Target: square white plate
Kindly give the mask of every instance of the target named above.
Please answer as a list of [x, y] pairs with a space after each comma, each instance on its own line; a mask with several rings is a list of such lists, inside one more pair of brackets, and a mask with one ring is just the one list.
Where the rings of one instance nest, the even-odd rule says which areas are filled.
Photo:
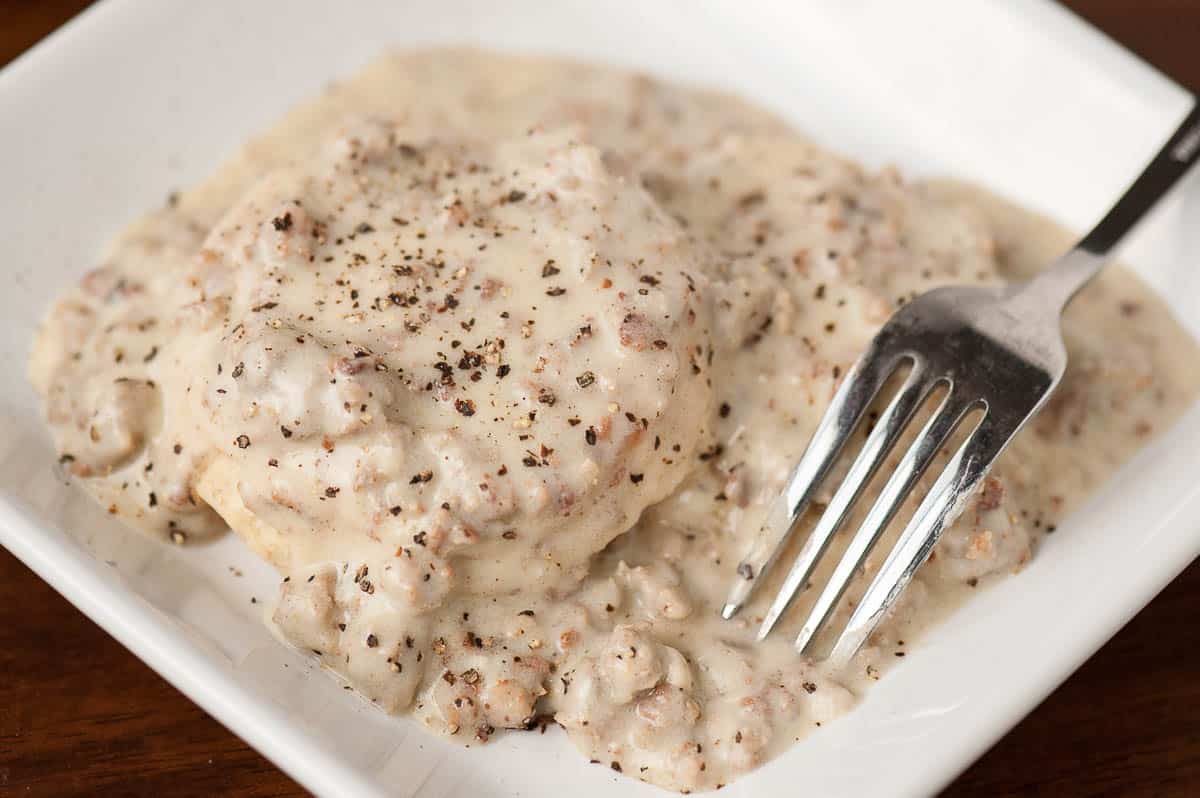
[[[361, 2], [339, 11], [319, 0], [280, 2], [111, 0], [89, 11], [0, 74], [0, 247], [5, 285], [0, 297], [0, 509], [0, 542], [151, 666], [310, 789], [323, 795], [544, 796], [655, 795], [658, 791], [585, 763], [560, 734], [506, 736], [481, 750], [463, 751], [364, 705], [268, 636], [249, 597], [270, 597], [275, 577], [231, 537], [214, 547], [179, 552], [128, 533], [54, 476], [53, 455], [32, 394], [22, 377], [32, 328], [54, 295], [83, 271], [105, 241], [125, 223], [208, 172], [250, 133], [386, 47], [454, 42], [562, 54], [644, 68], [660, 75], [734, 89], [769, 104], [828, 145], [876, 165], [897, 161], [907, 172], [970, 177], [1078, 228], [1093, 221], [1185, 112], [1186, 93], [1054, 5], [1036, 0], [1005, 2], [850, 0], [815, 2], [638, 0]], [[1190, 475], [1200, 474], [1200, 409], [1194, 408], [1172, 434], [1151, 446], [1045, 544], [1025, 572], [977, 596], [875, 689], [857, 710], [725, 791], [728, 796], [757, 796], [795, 791], [838, 796], [923, 794], [943, 785], [1025, 714], [1200, 552], [1200, 499]], [[1127, 254], [1195, 332], [1200, 327], [1200, 228], [1181, 222], [1200, 213], [1200, 186], [1194, 178], [1139, 235]]]

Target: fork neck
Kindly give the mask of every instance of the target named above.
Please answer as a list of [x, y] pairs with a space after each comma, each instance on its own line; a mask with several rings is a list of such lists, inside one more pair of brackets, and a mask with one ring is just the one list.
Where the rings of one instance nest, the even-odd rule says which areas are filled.
[[1058, 317], [1080, 290], [1098, 274], [1108, 261], [1108, 255], [1090, 252], [1077, 246], [1058, 258], [1052, 265], [1018, 288], [1017, 299], [1023, 307], [1041, 311], [1041, 317]]
[[1098, 224], [1073, 248], [1048, 269], [1031, 280], [1021, 294], [1033, 296], [1052, 304], [1051, 309], [1061, 312], [1082, 287], [1094, 277], [1107, 262], [1111, 254], [1130, 232], [1157, 204], [1200, 157], [1200, 108], [1193, 97], [1193, 104], [1176, 130], [1154, 158]]

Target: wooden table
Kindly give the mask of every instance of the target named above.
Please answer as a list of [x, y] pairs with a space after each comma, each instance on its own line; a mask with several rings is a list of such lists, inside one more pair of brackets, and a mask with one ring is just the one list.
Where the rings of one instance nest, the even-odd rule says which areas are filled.
[[[122, 648], [4, 550], [0, 548], [0, 796], [195, 795], [294, 796], [305, 792]], [[1005, 795], [1082, 796], [1196, 796], [1200, 788], [1200, 564], [1194, 563], [1073, 677], [958, 780], [945, 794], [952, 796]], [[1200, 86], [1200, 0], [1076, 0], [1069, 5], [1172, 76], [1190, 86]], [[0, 64], [6, 63], [88, 3], [79, 0], [0, 0]]]

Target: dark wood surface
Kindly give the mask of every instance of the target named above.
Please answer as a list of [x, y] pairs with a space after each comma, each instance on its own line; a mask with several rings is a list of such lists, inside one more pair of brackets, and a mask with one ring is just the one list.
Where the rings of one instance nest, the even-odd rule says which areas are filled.
[[[304, 795], [298, 786], [142, 664], [4, 550], [0, 548], [0, 796]], [[970, 769], [945, 793], [949, 796], [1198, 796], [1200, 785], [1200, 562], [1193, 564], [1075, 675]], [[1161, 69], [1191, 87], [1200, 86], [1200, 0], [1076, 0], [1068, 5]], [[0, 64], [7, 63], [86, 4], [79, 0], [0, 0]]]

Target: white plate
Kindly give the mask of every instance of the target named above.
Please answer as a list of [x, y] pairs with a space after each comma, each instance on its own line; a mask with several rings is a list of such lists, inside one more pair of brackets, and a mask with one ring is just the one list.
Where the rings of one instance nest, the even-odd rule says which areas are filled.
[[[506, 736], [481, 750], [463, 751], [364, 705], [268, 636], [249, 597], [271, 595], [274, 577], [233, 539], [198, 551], [174, 551], [126, 532], [53, 476], [52, 453], [30, 390], [21, 377], [32, 328], [52, 296], [81, 273], [111, 234], [176, 188], [198, 180], [242, 140], [334, 76], [348, 73], [385, 46], [451, 42], [560, 53], [642, 67], [658, 74], [732, 88], [770, 104], [827, 144], [876, 165], [895, 160], [910, 172], [971, 177], [1079, 228], [1095, 218], [1184, 112], [1187, 95], [1149, 68], [1050, 3], [857, 0], [800, 3], [702, 0], [511, 2], [441, 0], [437, 3], [362, 2], [340, 12], [320, 0], [267, 3], [110, 0], [82, 16], [0, 74], [0, 231], [5, 284], [0, 299], [0, 499], [0, 541], [147, 663], [306, 786], [322, 795], [654, 795], [658, 791], [585, 763], [559, 734]], [[802, 789], [819, 796], [928, 794], [947, 782], [1077, 667], [1200, 551], [1200, 497], [1187, 475], [1200, 474], [1200, 409], [1195, 408], [1171, 434], [1150, 447], [1052, 537], [1024, 573], [976, 597], [876, 688], [855, 712], [729, 788], [723, 795], [758, 796]], [[1200, 213], [1200, 187], [1194, 179], [1139, 235], [1127, 254], [1194, 330], [1200, 327], [1200, 228], [1185, 229], [1180, 216]]]

